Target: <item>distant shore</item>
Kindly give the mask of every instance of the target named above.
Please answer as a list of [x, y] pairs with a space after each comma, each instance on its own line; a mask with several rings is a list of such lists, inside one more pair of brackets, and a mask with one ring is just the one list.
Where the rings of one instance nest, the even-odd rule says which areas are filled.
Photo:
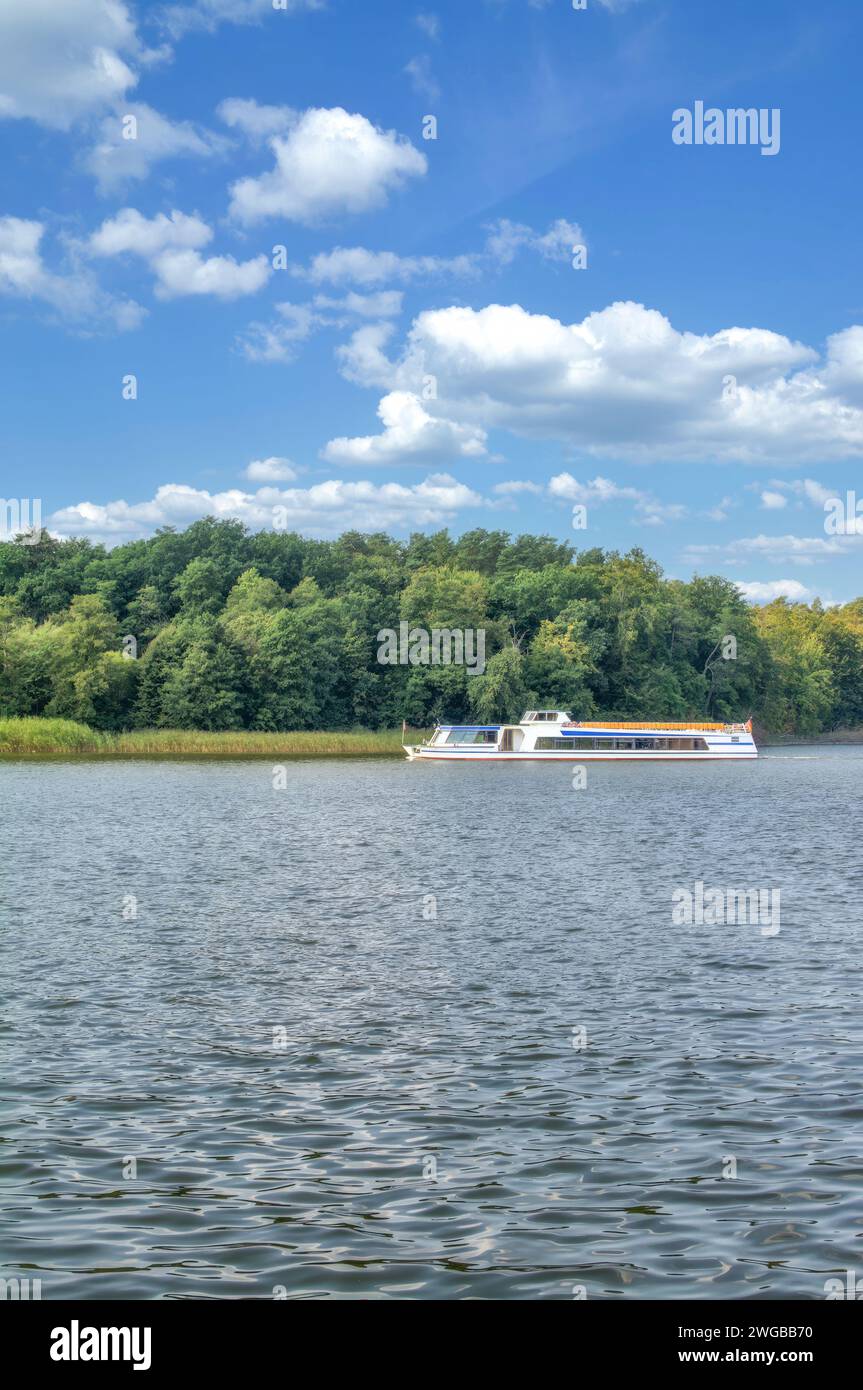
[[[201, 757], [228, 758], [403, 757], [403, 742], [417, 743], [431, 731], [409, 729], [403, 737], [402, 729], [380, 730], [260, 732], [240, 731], [211, 732], [191, 730], [137, 730], [126, 732], [101, 732], [75, 721], [48, 718], [0, 719], [0, 759], [25, 757], [40, 758], [73, 757], [140, 758]], [[758, 747], [838, 744], [853, 745], [863, 743], [863, 728], [804, 735], [773, 734], [756, 730]]]
[[756, 732], [756, 741], [759, 747], [774, 746], [819, 745], [850, 745], [863, 744], [863, 729], [843, 729], [813, 734], [799, 735], [763, 733], [760, 738]]

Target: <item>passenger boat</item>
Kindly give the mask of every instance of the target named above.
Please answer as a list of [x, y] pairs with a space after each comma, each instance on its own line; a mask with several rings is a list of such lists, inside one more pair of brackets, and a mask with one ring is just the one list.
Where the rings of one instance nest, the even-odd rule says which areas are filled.
[[438, 725], [432, 736], [420, 745], [402, 744], [410, 760], [469, 760], [616, 761], [753, 759], [758, 757], [750, 720], [743, 724], [592, 721], [574, 721], [566, 711], [526, 711], [517, 724], [481, 725]]

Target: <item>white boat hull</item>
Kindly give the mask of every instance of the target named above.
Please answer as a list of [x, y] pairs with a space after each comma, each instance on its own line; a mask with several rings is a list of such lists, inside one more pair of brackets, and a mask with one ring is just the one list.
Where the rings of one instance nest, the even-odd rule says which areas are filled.
[[535, 751], [522, 752], [474, 751], [457, 752], [427, 747], [411, 747], [403, 745], [409, 759], [427, 761], [538, 761], [583, 763], [593, 761], [634, 761], [638, 762], [661, 761], [755, 760], [758, 756], [757, 749], [723, 751], [662, 752], [622, 750], [618, 752], [586, 750], [581, 752]]

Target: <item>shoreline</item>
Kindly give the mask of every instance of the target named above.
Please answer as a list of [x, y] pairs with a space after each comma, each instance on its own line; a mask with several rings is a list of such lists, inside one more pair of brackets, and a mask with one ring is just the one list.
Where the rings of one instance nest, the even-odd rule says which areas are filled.
[[401, 729], [376, 731], [297, 731], [277, 733], [254, 731], [139, 730], [127, 732], [100, 732], [73, 721], [50, 719], [0, 719], [0, 760], [22, 759], [37, 760], [80, 758], [128, 759], [211, 758], [239, 758], [404, 757]]

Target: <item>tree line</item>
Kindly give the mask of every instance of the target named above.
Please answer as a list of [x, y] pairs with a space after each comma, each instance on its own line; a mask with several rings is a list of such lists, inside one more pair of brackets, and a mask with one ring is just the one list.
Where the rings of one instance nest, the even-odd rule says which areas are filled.
[[[86, 539], [55, 540], [44, 530], [35, 544], [18, 539], [0, 543], [0, 715], [69, 717], [106, 731], [145, 728], [271, 731], [428, 726], [437, 721], [514, 719], [528, 706], [566, 709], [580, 718], [758, 720], [771, 731], [807, 733], [863, 725], [863, 598], [831, 609], [781, 600], [754, 609], [729, 579], [697, 575], [688, 582], [666, 579], [659, 565], [638, 548], [625, 553], [576, 549], [554, 538], [475, 529], [454, 540], [445, 530], [400, 541], [383, 534], [348, 532], [331, 542], [273, 530], [251, 534], [239, 521], [206, 518], [181, 531], [163, 527], [152, 537], [107, 549]], [[481, 675], [458, 665], [381, 664], [378, 633], [410, 627], [483, 630], [486, 658]]]

